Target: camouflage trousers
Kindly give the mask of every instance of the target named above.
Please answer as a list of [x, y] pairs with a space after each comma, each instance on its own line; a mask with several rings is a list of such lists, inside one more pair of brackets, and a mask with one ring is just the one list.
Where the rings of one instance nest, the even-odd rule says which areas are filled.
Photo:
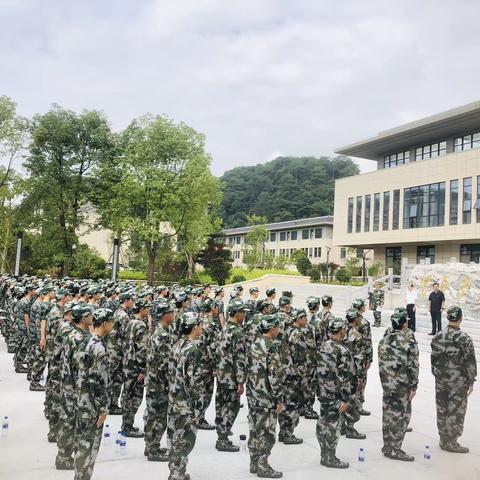
[[286, 387], [285, 410], [278, 415], [278, 419], [280, 427], [280, 434], [287, 436], [292, 436], [295, 429], [298, 425], [300, 417], [300, 412], [304, 404], [304, 393], [306, 389], [306, 385], [298, 378], [287, 377], [285, 384]]
[[240, 406], [240, 397], [235, 390], [232, 390], [227, 388], [223, 388], [217, 384], [217, 388], [215, 400], [216, 416], [215, 421], [217, 434], [219, 439], [224, 440], [228, 440], [228, 433], [231, 429], [239, 412]]
[[360, 420], [361, 416], [361, 412], [363, 404], [363, 387], [359, 386], [354, 394], [351, 399], [349, 408], [344, 415], [345, 421], [347, 428], [353, 428], [354, 424]]
[[75, 406], [75, 399], [68, 399], [62, 398], [61, 402], [58, 427], [57, 444], [58, 450], [57, 457], [57, 461], [63, 463], [70, 462], [75, 451], [76, 439], [76, 428], [77, 414]]
[[14, 361], [15, 367], [21, 366], [22, 364], [26, 363], [27, 358], [30, 346], [29, 341], [28, 335], [25, 329], [18, 329], [16, 333], [16, 352], [14, 357]]
[[339, 402], [335, 402], [331, 403], [321, 403], [320, 408], [320, 413], [316, 427], [316, 435], [321, 451], [321, 457], [327, 459], [331, 456], [335, 456], [336, 448], [340, 437], [341, 425], [345, 419], [345, 414], [340, 414], [338, 410], [339, 408]]
[[75, 475], [74, 480], [90, 480], [93, 470], [95, 462], [101, 442], [103, 427], [98, 428], [96, 425], [97, 417], [92, 418], [77, 418], [76, 428], [75, 451], [75, 456], [74, 460], [75, 468]]
[[381, 312], [376, 310], [374, 310], [373, 313], [374, 321], [374, 325], [375, 327], [379, 327], [381, 324]]
[[308, 373], [306, 381], [306, 385], [303, 392], [303, 405], [302, 405], [305, 410], [313, 410], [315, 402], [315, 393], [317, 390], [317, 381], [318, 381], [314, 370]]
[[38, 342], [37, 342], [33, 350], [33, 358], [31, 362], [32, 382], [39, 383], [46, 366], [46, 362], [45, 351], [40, 349]]
[[204, 384], [202, 403], [202, 407], [200, 417], [201, 420], [205, 418], [205, 414], [213, 398], [214, 386], [215, 381], [213, 376], [211, 372], [206, 372], [205, 375], [203, 384]]
[[197, 428], [192, 422], [193, 414], [191, 415], [173, 415], [171, 421], [173, 434], [170, 455], [169, 464], [168, 464], [170, 472], [169, 480], [185, 480], [186, 468], [188, 461], [188, 456], [193, 449], [196, 441]]
[[36, 336], [32, 335], [29, 335], [29, 340], [28, 351], [26, 359], [26, 364], [27, 362], [30, 377], [32, 374], [32, 370], [35, 359], [36, 352], [36, 348], [38, 344], [38, 340]]
[[468, 386], [454, 388], [436, 383], [436, 397], [437, 419], [437, 425], [441, 443], [447, 444], [451, 442], [455, 442], [463, 433], [464, 421], [466, 413], [468, 396], [467, 397]]
[[405, 434], [411, 418], [411, 403], [409, 400], [409, 392], [404, 393], [394, 392], [383, 392], [383, 412], [382, 423], [384, 450], [389, 450], [393, 449], [397, 450], [401, 449]]
[[111, 407], [118, 407], [123, 382], [124, 380], [123, 376], [123, 372], [122, 357], [112, 350], [108, 350], [109, 368], [111, 383], [110, 389], [111, 395]]
[[45, 401], [44, 405], [45, 409], [45, 415], [49, 422], [50, 433], [53, 435], [57, 435], [58, 431], [61, 404], [60, 387], [60, 367], [53, 361], [49, 361], [45, 390]]
[[[155, 455], [159, 453], [161, 441], [164, 434], [167, 429], [168, 423], [168, 395], [161, 396], [162, 394], [155, 395], [155, 392], [147, 392], [146, 399], [146, 407], [143, 418], [144, 422], [145, 442], [146, 448], [149, 454]], [[169, 437], [171, 437], [171, 432], [169, 432]]]
[[248, 446], [252, 463], [265, 464], [275, 443], [277, 416], [273, 409], [260, 409], [250, 407], [248, 416], [249, 428], [249, 433]]
[[128, 430], [133, 427], [135, 416], [143, 400], [144, 386], [143, 382], [137, 381], [138, 373], [133, 373], [125, 376], [121, 401], [123, 422], [122, 425], [123, 430]]

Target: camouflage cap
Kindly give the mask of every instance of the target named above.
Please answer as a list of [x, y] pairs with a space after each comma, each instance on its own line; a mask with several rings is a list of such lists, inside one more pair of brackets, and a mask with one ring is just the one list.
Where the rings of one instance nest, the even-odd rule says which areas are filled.
[[264, 310], [267, 306], [270, 307], [274, 304], [267, 299], [262, 299], [257, 302], [257, 307], [260, 312]]
[[399, 328], [404, 324], [407, 322], [407, 317], [400, 312], [395, 312], [391, 317], [391, 322], [393, 327]]
[[276, 293], [276, 289], [274, 288], [268, 288], [266, 291], [266, 295], [269, 296], [270, 296]]
[[158, 304], [155, 309], [155, 314], [159, 317], [161, 317], [166, 314], [169, 313], [173, 312], [174, 310], [171, 304], [167, 302], [163, 302], [159, 304]]
[[339, 317], [335, 317], [331, 318], [328, 324], [328, 329], [331, 333], [335, 333], [347, 327], [347, 324], [345, 320]]
[[359, 315], [358, 310], [354, 309], [350, 309], [348, 310], [347, 310], [345, 318], [350, 323], [354, 321], [358, 318]]
[[142, 310], [150, 307], [150, 303], [144, 300], [137, 300], [134, 305], [133, 308], [134, 313], [138, 313]]
[[74, 306], [71, 311], [72, 311], [72, 315], [75, 322], [78, 322], [82, 320], [82, 318], [86, 317], [92, 314], [94, 310], [91, 306], [85, 303], [81, 303]]
[[259, 292], [259, 288], [257, 287], [252, 287], [249, 289], [249, 293], [251, 294], [257, 292]]
[[267, 332], [269, 331], [276, 326], [278, 326], [280, 322], [279, 318], [275, 315], [264, 315], [261, 320], [259, 326], [260, 330], [263, 332]]
[[293, 292], [289, 290], [284, 290], [286, 291], [282, 291], [282, 296], [289, 297], [289, 298], [293, 298]]
[[398, 307], [394, 309], [394, 314], [397, 314], [407, 319], [408, 315], [406, 308], [402, 307]]
[[333, 303], [333, 299], [332, 296], [328, 295], [323, 295], [321, 299], [323, 307], [324, 306], [325, 306]]
[[158, 285], [155, 289], [156, 292], [162, 292], [160, 291], [168, 290], [168, 287], [164, 285]]
[[126, 291], [119, 294], [119, 298], [118, 298], [120, 303], [123, 303], [134, 298], [134, 293], [131, 291]]
[[243, 292], [244, 289], [242, 285], [237, 285], [234, 287], [234, 291], [239, 292]]
[[87, 290], [87, 295], [92, 296], [97, 294], [98, 292], [99, 294], [99, 287], [97, 286], [90, 286]]
[[291, 299], [289, 297], [283, 296], [279, 299], [279, 304], [280, 306], [289, 305], [291, 304]]
[[352, 308], [358, 310], [364, 307], [365, 307], [365, 301], [362, 299], [355, 299], [352, 304]]
[[27, 293], [31, 291], [33, 291], [37, 290], [38, 287], [36, 285], [32, 284], [26, 284], [24, 288]]
[[57, 300], [60, 300], [66, 297], [67, 296], [71, 296], [71, 295], [70, 291], [66, 289], [61, 288], [56, 291], [55, 296]]
[[180, 303], [181, 303], [185, 302], [188, 298], [187, 293], [185, 292], [183, 292], [179, 291], [181, 292], [177, 292], [174, 294], [174, 298], [175, 302]]
[[108, 308], [99, 308], [93, 312], [93, 318], [96, 324], [97, 323], [103, 323], [111, 321], [113, 321], [114, 314], [113, 310], [112, 310]]
[[447, 319], [452, 322], [456, 322], [462, 318], [463, 314], [462, 310], [460, 307], [456, 306], [451, 306], [447, 311]]
[[214, 293], [216, 297], [217, 296], [224, 291], [224, 287], [218, 287], [214, 289]]
[[295, 321], [303, 317], [307, 317], [307, 313], [305, 309], [301, 308], [299, 309], [295, 309], [292, 313], [292, 319]]
[[249, 309], [242, 300], [238, 299], [239, 300], [233, 300], [230, 304], [228, 308], [229, 308], [229, 312], [232, 314], [249, 311]]
[[320, 298], [313, 296], [311, 296], [306, 299], [306, 301], [307, 307], [310, 309], [314, 309], [318, 306], [320, 305]]
[[70, 301], [65, 303], [63, 310], [64, 310], [64, 313], [71, 312], [76, 305], [78, 305], [78, 302], [76, 301]]
[[[49, 293], [55, 291], [55, 287], [52, 285], [44, 285], [39, 291], [39, 295], [40, 294], [44, 295]], [[41, 290], [42, 293], [40, 293]]]
[[183, 314], [180, 318], [180, 324], [181, 328], [185, 328], [192, 327], [196, 325], [200, 324], [200, 318], [197, 313], [193, 312], [188, 312]]
[[201, 308], [206, 312], [210, 312], [213, 308], [217, 308], [217, 302], [212, 299], [208, 297], [202, 302]]

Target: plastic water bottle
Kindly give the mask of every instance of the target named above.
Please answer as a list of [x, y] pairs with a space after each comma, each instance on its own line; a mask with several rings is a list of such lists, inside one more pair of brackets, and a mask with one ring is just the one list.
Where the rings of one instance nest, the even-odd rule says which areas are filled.
[[120, 453], [120, 446], [122, 438], [122, 432], [120, 431], [118, 431], [116, 439], [116, 450], [115, 448], [116, 453]]
[[2, 437], [7, 437], [8, 435], [9, 425], [9, 421], [8, 416], [5, 416], [2, 421], [2, 434], [1, 432]]
[[120, 446], [120, 454], [121, 456], [125, 456], [126, 454], [126, 439], [122, 432]]
[[431, 459], [431, 455], [429, 445], [426, 445], [424, 453], [424, 461], [427, 466], [431, 465], [430, 464]]
[[361, 468], [364, 464], [365, 466], [365, 453], [363, 448], [360, 448], [358, 456], [358, 461]]
[[108, 424], [106, 424], [104, 428], [104, 434], [103, 432], [104, 440], [104, 445], [106, 446], [110, 446], [111, 444], [111, 435], [110, 428]]
[[239, 448], [241, 453], [246, 453], [247, 451], [246, 439], [246, 435], [240, 435], [239, 438]]

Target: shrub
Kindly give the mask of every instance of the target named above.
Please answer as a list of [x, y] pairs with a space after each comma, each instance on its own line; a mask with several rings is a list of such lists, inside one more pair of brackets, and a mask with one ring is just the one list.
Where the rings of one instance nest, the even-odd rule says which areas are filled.
[[246, 277], [242, 275], [236, 275], [232, 277], [231, 282], [232, 283], [237, 283], [246, 281]]
[[296, 256], [295, 263], [298, 271], [303, 275], [308, 275], [309, 270], [311, 269], [312, 265], [310, 261], [307, 256], [303, 253], [303, 254]]
[[312, 281], [318, 281], [320, 280], [322, 276], [321, 273], [321, 269], [318, 267], [320, 266], [313, 266], [309, 269], [308, 274]]
[[72, 259], [73, 260], [72, 277], [89, 278], [96, 280], [100, 278], [105, 278], [109, 275], [106, 269], [106, 263], [98, 253], [97, 251], [84, 244], [80, 244], [76, 250], [75, 254]]
[[335, 275], [336, 280], [342, 283], [346, 283], [350, 281], [351, 277], [346, 268], [345, 267], [341, 267], [336, 270]]

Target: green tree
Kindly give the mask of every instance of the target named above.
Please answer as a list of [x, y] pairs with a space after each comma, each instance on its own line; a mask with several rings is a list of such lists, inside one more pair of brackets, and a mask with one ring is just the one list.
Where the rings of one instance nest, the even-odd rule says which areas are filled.
[[295, 264], [298, 271], [300, 273], [303, 275], [308, 275], [308, 273], [312, 266], [311, 262], [303, 250], [298, 250], [294, 255]]
[[76, 249], [72, 261], [72, 275], [81, 278], [90, 278], [95, 279], [104, 278], [107, 276], [106, 263], [97, 251], [84, 244], [80, 244]]
[[336, 270], [335, 275], [336, 280], [341, 283], [348, 283], [351, 279], [351, 277], [346, 267], [341, 267]]
[[253, 270], [255, 268], [264, 268], [265, 248], [265, 243], [268, 239], [269, 233], [265, 226], [266, 220], [264, 217], [253, 215], [248, 218], [248, 223], [252, 228], [250, 232], [245, 235], [245, 243], [243, 255], [243, 260], [249, 270]]
[[230, 250], [224, 249], [224, 244], [220, 242], [212, 237], [209, 237], [207, 248], [200, 252], [197, 260], [205, 269], [210, 276], [217, 281], [219, 285], [224, 285], [230, 274], [232, 267], [233, 259], [232, 259]]
[[357, 255], [357, 250], [353, 248], [348, 248], [347, 253], [345, 264], [345, 269], [348, 274], [350, 278], [360, 275], [361, 263], [360, 259]]

